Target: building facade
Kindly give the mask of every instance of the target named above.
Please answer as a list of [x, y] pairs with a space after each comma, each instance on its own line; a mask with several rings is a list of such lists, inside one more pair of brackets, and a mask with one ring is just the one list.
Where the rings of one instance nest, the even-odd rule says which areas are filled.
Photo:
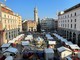
[[80, 47], [80, 4], [78, 4], [64, 11], [58, 13], [58, 27], [59, 29], [58, 33], [68, 40], [73, 42], [74, 44], [77, 43]]
[[9, 8], [3, 4], [0, 4], [0, 16], [1, 28], [2, 32], [1, 30], [2, 35], [1, 33], [2, 37], [0, 37], [1, 44], [0, 44], [1, 46], [3, 43], [7, 43], [10, 39], [11, 40], [16, 37], [19, 33], [20, 32], [22, 31], [22, 20], [21, 16], [20, 16], [17, 14], [16, 14]]
[[55, 30], [57, 29], [57, 25], [56, 27], [57, 23], [55, 20], [56, 19], [50, 18], [45, 18], [41, 20], [41, 29], [44, 30], [48, 31]]
[[28, 21], [24, 21], [23, 24], [23, 31], [27, 31], [25, 32], [30, 31], [37, 31], [37, 26], [36, 22], [31, 20], [26, 20]]

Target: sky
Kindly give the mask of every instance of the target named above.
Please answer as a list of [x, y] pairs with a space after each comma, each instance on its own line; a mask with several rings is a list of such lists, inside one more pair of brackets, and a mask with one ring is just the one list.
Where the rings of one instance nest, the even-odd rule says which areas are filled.
[[57, 18], [57, 12], [65, 10], [79, 3], [80, 3], [80, 0], [6, 0], [6, 2], [5, 2], [2, 0], [0, 0], [0, 2], [4, 2], [2, 3], [7, 4], [5, 5], [12, 9], [12, 12], [13, 10], [16, 14], [17, 13], [21, 15], [23, 19], [27, 19], [32, 20], [34, 19], [34, 7], [38, 6], [37, 7], [38, 11], [38, 15], [40, 19], [44, 18], [45, 17], [53, 18]]

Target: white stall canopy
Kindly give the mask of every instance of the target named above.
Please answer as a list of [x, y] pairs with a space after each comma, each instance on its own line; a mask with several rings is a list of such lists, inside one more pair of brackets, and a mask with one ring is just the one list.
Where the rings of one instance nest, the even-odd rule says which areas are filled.
[[56, 41], [48, 41], [50, 45], [51, 44], [56, 44]]
[[71, 49], [79, 49], [80, 51], [80, 47], [76, 44], [72, 44], [74, 45], [69, 45]]
[[22, 41], [22, 45], [25, 46], [30, 44], [30, 42], [28, 41]]
[[28, 36], [24, 39], [27, 40], [33, 40], [33, 35], [26, 35]]
[[73, 45], [73, 43], [71, 42], [65, 42], [66, 45]]
[[6, 56], [8, 57], [4, 60], [13, 60], [13, 57], [11, 56]]
[[71, 50], [67, 48], [62, 46], [63, 47], [57, 48], [58, 52], [59, 56], [60, 54], [61, 59], [65, 58], [66, 57], [70, 57], [72, 55], [72, 51]]
[[45, 48], [44, 50], [45, 54], [45, 60], [47, 60], [52, 59], [53, 60], [54, 54], [54, 53], [53, 49], [49, 48]]
[[8, 47], [12, 44], [9, 43], [5, 43], [7, 44], [4, 44], [0, 47], [5, 48], [3, 47]]
[[46, 34], [47, 39], [53, 39], [53, 36], [52, 38], [50, 34]]
[[57, 48], [58, 51], [61, 52], [68, 50], [66, 51], [71, 51], [71, 50], [67, 48], [62, 46], [62, 47]]
[[8, 43], [15, 43], [15, 41], [21, 40], [24, 36], [24, 34], [21, 34], [19, 35], [15, 38], [14, 39], [9, 41]]
[[7, 49], [3, 52], [5, 53], [6, 52], [11, 52], [15, 54], [19, 51], [15, 48], [11, 47]]
[[45, 48], [44, 51], [46, 53], [54, 53], [53, 49], [51, 48]]

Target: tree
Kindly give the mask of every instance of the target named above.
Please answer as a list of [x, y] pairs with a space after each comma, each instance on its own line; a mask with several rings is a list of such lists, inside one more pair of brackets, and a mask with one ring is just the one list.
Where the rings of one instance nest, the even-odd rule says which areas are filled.
[[37, 30], [37, 32], [41, 32], [41, 28], [40, 19], [38, 18]]

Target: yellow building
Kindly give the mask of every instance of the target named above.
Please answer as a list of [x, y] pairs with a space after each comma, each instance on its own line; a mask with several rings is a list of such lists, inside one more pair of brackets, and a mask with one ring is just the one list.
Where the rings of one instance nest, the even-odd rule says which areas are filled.
[[24, 21], [23, 24], [23, 31], [37, 31], [37, 23], [35, 21], [29, 20], [28, 21]]
[[2, 40], [0, 40], [1, 42], [0, 46], [1, 45], [4, 43], [6, 43], [10, 40], [11, 40], [19, 34], [20, 31], [21, 33], [22, 29], [22, 20], [21, 16], [20, 16], [17, 14], [16, 14], [9, 8], [3, 4], [0, 4], [0, 22], [2, 27], [0, 29], [3, 30], [2, 33], [2, 37], [0, 37]]

